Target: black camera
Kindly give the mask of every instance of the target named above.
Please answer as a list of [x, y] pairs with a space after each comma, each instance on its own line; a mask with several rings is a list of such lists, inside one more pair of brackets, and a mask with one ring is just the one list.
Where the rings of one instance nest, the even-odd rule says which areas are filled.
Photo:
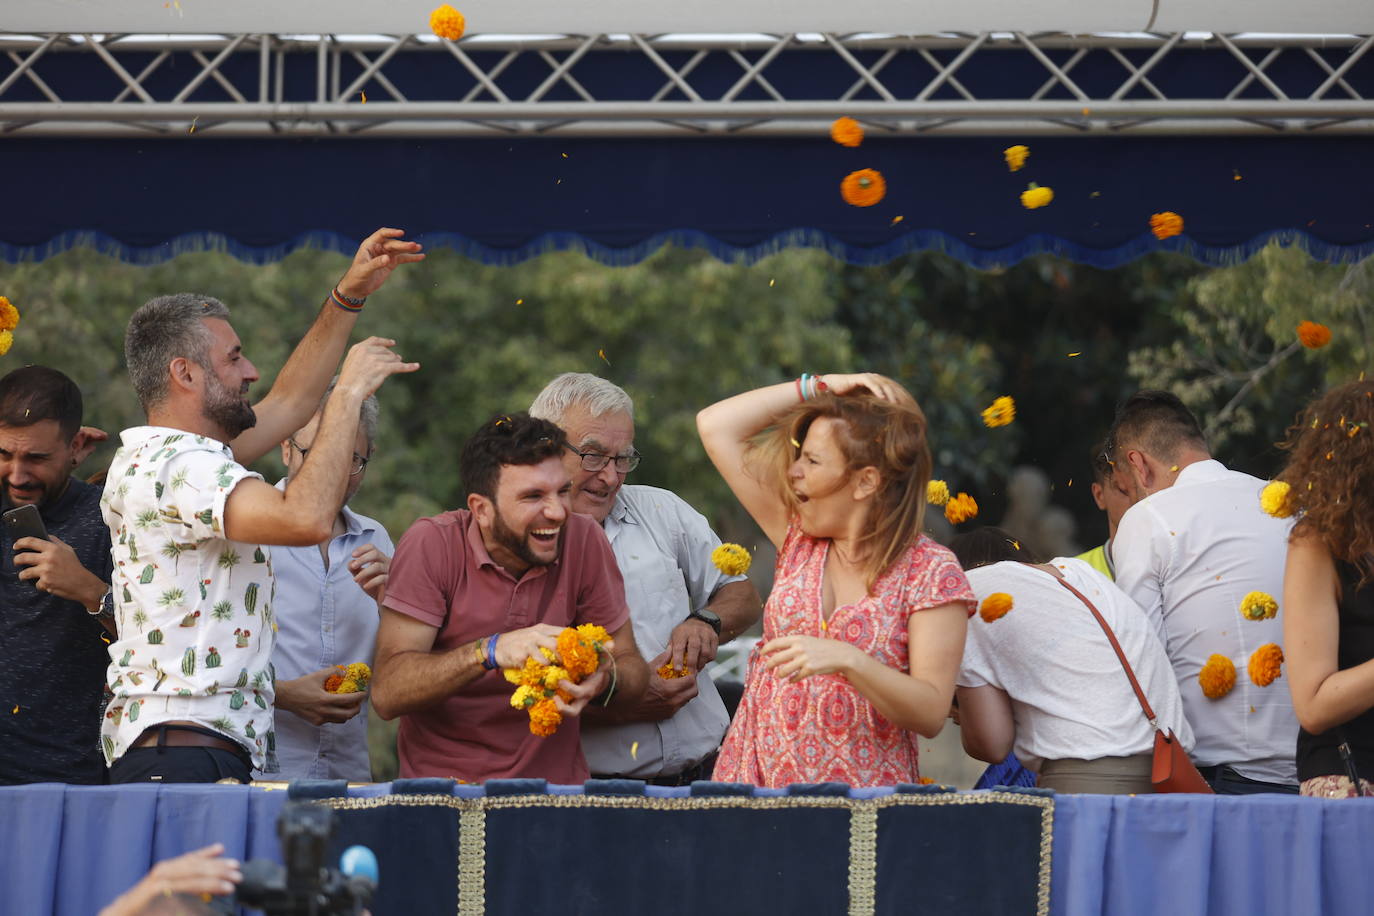
[[366, 847], [351, 847], [344, 853], [342, 864], [347, 874], [326, 865], [327, 850], [337, 825], [337, 816], [331, 808], [306, 802], [292, 801], [285, 805], [277, 821], [284, 866], [266, 859], [254, 859], [243, 864], [243, 879], [236, 891], [236, 904], [252, 909], [259, 909], [269, 916], [360, 916], [371, 901], [376, 887], [376, 859]]

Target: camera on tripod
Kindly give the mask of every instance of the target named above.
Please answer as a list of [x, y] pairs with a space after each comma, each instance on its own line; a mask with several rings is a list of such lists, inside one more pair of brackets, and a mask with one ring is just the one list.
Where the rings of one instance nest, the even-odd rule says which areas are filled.
[[326, 866], [327, 849], [337, 825], [337, 816], [331, 808], [306, 802], [292, 801], [285, 805], [277, 821], [284, 866], [266, 859], [253, 859], [242, 866], [243, 880], [237, 888], [236, 901], [238, 905], [262, 910], [268, 916], [360, 916], [372, 899], [377, 883], [377, 859], [366, 846], [353, 846], [346, 850], [340, 860], [342, 871]]

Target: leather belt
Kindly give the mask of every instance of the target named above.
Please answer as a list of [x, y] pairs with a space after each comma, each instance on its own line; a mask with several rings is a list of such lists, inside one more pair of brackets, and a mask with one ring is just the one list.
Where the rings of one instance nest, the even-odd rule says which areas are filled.
[[131, 746], [134, 749], [156, 747], [202, 747], [226, 750], [247, 757], [247, 751], [241, 744], [229, 739], [212, 735], [209, 730], [191, 726], [169, 725], [149, 726]]

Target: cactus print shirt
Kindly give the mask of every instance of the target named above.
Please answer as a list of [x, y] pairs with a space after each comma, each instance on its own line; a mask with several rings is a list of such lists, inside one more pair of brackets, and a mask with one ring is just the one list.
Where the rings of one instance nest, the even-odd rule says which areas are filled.
[[223, 534], [226, 498], [242, 479], [261, 476], [236, 463], [229, 447], [217, 440], [168, 428], [144, 426], [125, 430], [108, 474], [101, 510], [111, 533], [114, 567], [112, 586], [120, 639], [111, 644], [107, 683], [114, 697], [107, 708], [101, 738], [106, 760], [111, 763], [128, 750], [146, 728], [167, 721], [189, 721], [217, 731], [241, 744], [251, 755], [254, 768], [268, 773], [277, 770], [273, 726], [274, 675], [270, 661], [274, 642], [272, 566], [268, 547], [228, 541]]

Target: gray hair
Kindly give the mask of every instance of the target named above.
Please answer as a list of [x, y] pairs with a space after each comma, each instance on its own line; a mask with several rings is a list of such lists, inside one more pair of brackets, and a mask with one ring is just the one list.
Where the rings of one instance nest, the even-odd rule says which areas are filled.
[[567, 372], [557, 376], [536, 396], [528, 411], [531, 416], [553, 422], [561, 425], [566, 411], [574, 405], [579, 404], [586, 408], [592, 417], [598, 417], [608, 413], [623, 412], [633, 421], [634, 416], [633, 401], [623, 389], [611, 382], [591, 374]]
[[229, 310], [219, 299], [191, 293], [180, 293], [154, 298], [135, 311], [128, 324], [125, 340], [125, 357], [132, 384], [145, 413], [160, 404], [168, 395], [170, 381], [169, 366], [173, 359], [185, 358], [206, 369], [210, 368], [209, 348], [213, 341], [210, 331], [201, 320], [205, 318], [229, 318]]
[[[374, 394], [367, 397], [361, 405], [359, 423], [366, 439], [369, 453], [374, 447], [378, 429], [379, 411], [379, 404]], [[322, 412], [339, 379], [337, 374], [331, 381], [322, 398], [317, 412]]]

